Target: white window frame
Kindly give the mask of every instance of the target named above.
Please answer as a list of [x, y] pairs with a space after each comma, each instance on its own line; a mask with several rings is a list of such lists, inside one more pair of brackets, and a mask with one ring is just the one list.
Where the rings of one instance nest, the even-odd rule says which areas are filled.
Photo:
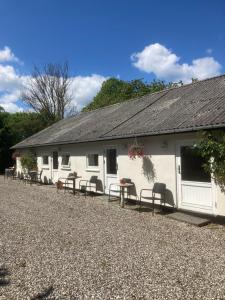
[[[71, 168], [71, 154], [67, 152], [63, 153], [61, 155], [61, 169], [63, 169], [70, 170]], [[69, 156], [69, 158], [68, 165], [64, 165], [62, 164], [63, 160], [64, 155], [65, 156]]]
[[[42, 165], [42, 169], [49, 169], [49, 166], [50, 158], [49, 154], [42, 154], [41, 159]], [[48, 164], [45, 164], [44, 161], [44, 157], [48, 157]]]
[[[86, 171], [98, 172], [100, 171], [99, 166], [99, 158], [100, 156], [98, 152], [89, 152], [91, 153], [87, 153], [86, 156]], [[98, 164], [97, 166], [93, 166], [89, 165], [89, 156], [92, 155], [98, 155]]]

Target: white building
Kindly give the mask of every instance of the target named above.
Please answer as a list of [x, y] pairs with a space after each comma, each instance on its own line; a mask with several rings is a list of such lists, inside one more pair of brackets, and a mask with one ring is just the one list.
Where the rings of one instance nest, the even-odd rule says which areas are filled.
[[[165, 183], [167, 188], [166, 197], [167, 205], [186, 210], [214, 215], [220, 215], [225, 216], [225, 195], [215, 183], [212, 178], [203, 171], [201, 158], [193, 155], [192, 147], [196, 141], [200, 130], [225, 127], [225, 76], [217, 77], [147, 95], [143, 97], [89, 112], [83, 112], [71, 118], [65, 119], [21, 142], [13, 147], [22, 153], [29, 150], [36, 152], [39, 171], [43, 170], [42, 177], [43, 181], [55, 183], [60, 177], [65, 177], [71, 172], [76, 172], [84, 179], [89, 179], [93, 176], [98, 176], [98, 193], [108, 193], [109, 184], [117, 181], [121, 178], [130, 178], [135, 185], [131, 192], [131, 198], [138, 199], [141, 188], [151, 188], [154, 182], [160, 182]], [[144, 147], [144, 157], [131, 160], [128, 155], [128, 147], [136, 141]], [[17, 169], [21, 171], [20, 158], [17, 158]]]

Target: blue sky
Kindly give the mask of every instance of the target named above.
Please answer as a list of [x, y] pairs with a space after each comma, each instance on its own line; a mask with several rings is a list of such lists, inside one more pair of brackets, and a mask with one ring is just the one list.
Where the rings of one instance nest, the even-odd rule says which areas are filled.
[[19, 100], [20, 91], [25, 85], [34, 64], [39, 65], [50, 62], [61, 62], [68, 61], [73, 82], [71, 89], [74, 96], [73, 101], [80, 108], [88, 102], [97, 93], [105, 79], [112, 76], [127, 80], [139, 78], [149, 81], [155, 78], [170, 81], [182, 80], [188, 83], [193, 76], [202, 79], [225, 73], [225, 0], [160, 1], [142, 0], [138, 1], [128, 0], [86, 0], [81, 1], [63, 0], [19, 0], [1, 0], [0, 19], [0, 103], [7, 111], [17, 111], [24, 108]]

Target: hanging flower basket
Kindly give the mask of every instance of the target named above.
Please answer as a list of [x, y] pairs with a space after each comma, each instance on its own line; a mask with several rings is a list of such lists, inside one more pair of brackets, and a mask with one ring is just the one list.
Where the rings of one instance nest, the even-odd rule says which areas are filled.
[[16, 158], [21, 156], [20, 152], [18, 151], [14, 151], [12, 154], [12, 159], [15, 160], [16, 160]]
[[134, 144], [131, 144], [128, 149], [128, 155], [130, 158], [131, 159], [141, 158], [144, 157], [144, 146], [140, 144], [138, 144], [136, 138]]

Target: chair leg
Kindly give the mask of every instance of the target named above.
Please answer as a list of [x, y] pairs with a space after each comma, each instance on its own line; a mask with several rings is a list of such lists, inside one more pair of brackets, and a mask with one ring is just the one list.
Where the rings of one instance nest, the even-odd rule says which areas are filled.
[[141, 209], [141, 193], [140, 193], [139, 206], [139, 212]]
[[155, 208], [155, 202], [153, 197], [153, 212], [152, 210], [153, 217], [155, 212], [155, 210], [154, 212]]

